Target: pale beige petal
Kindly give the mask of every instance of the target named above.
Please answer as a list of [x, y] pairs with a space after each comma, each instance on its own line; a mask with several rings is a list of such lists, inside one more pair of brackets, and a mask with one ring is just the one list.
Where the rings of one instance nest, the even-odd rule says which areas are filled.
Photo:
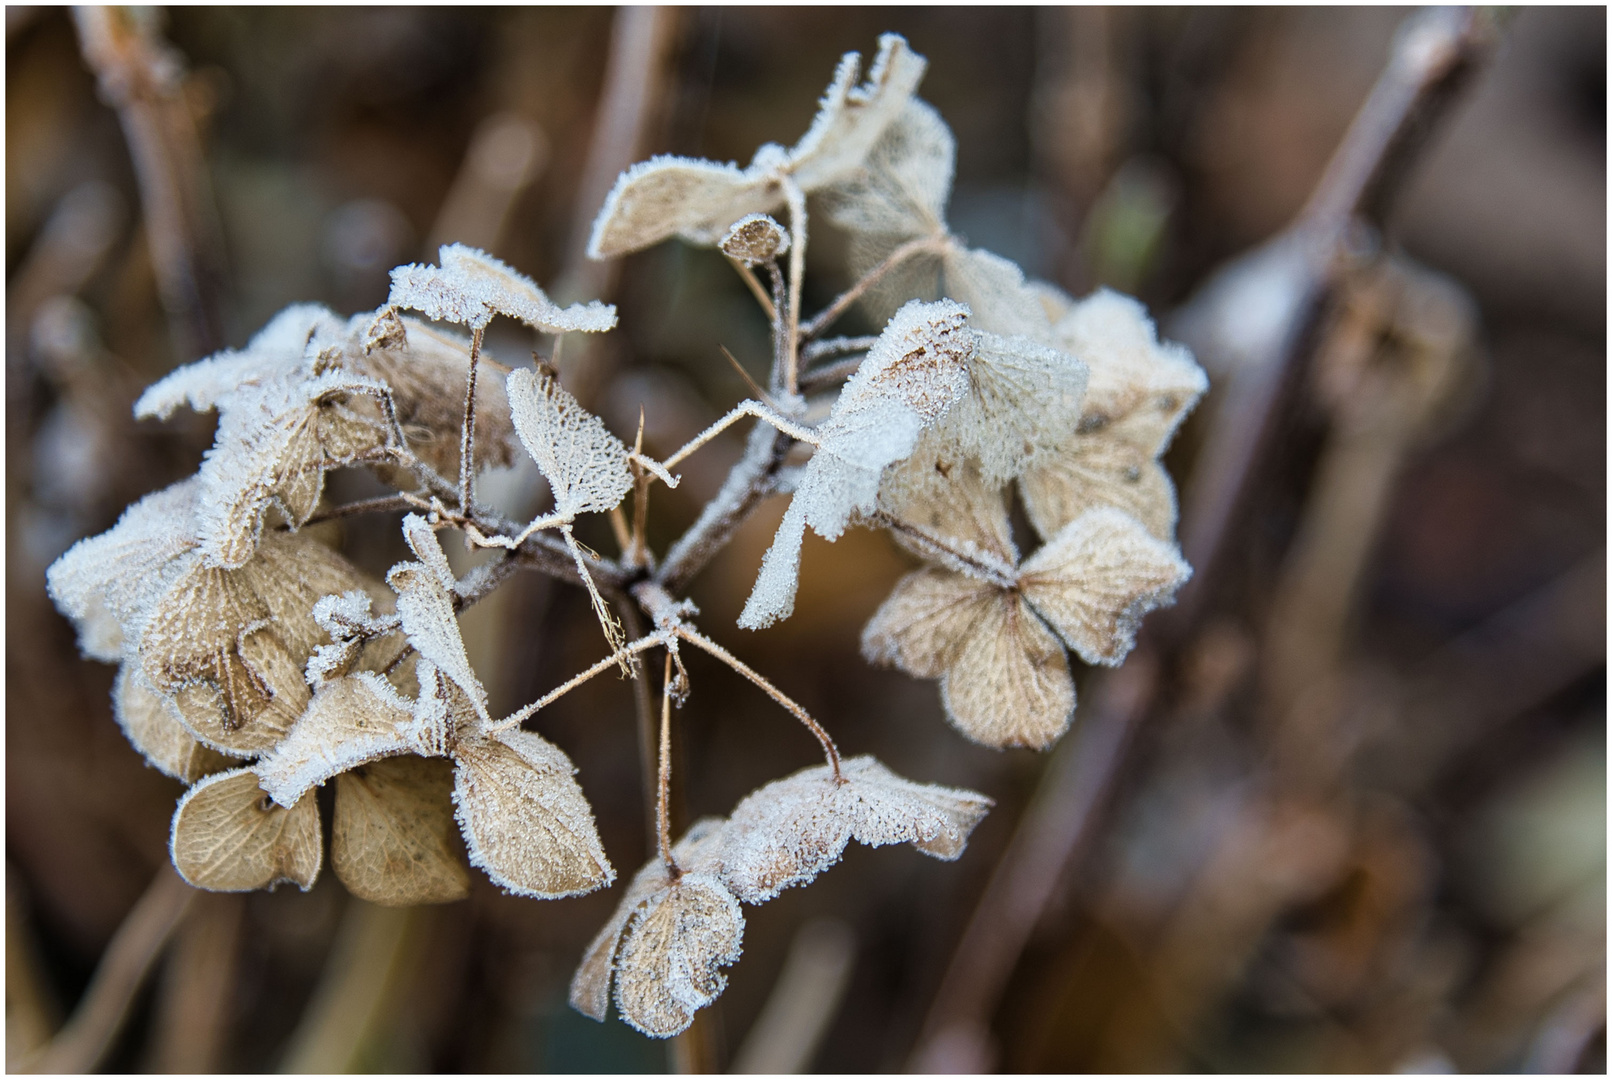
[[417, 748], [411, 703], [403, 699], [385, 679], [370, 671], [329, 680], [320, 687], [289, 732], [255, 766], [264, 789], [281, 805], [291, 806], [311, 788], [345, 771], [371, 761]]
[[150, 764], [167, 775], [191, 784], [205, 775], [233, 767], [234, 762], [196, 740], [179, 721], [169, 703], [151, 688], [136, 664], [126, 663], [120, 668], [113, 692], [114, 716], [128, 739]]
[[322, 860], [322, 843], [318, 810], [314, 799], [307, 796], [290, 809], [278, 806], [262, 791], [252, 770], [244, 768], [212, 775], [198, 782], [182, 798], [174, 816], [170, 848], [175, 867], [186, 880], [197, 887], [218, 891], [250, 891], [290, 880], [306, 890], [314, 883]]
[[942, 699], [949, 720], [970, 739], [989, 746], [1044, 748], [1066, 731], [1075, 705], [1074, 686], [1064, 649], [1055, 636], [1020, 598], [1003, 590], [990, 605], [982, 605], [970, 635], [941, 682]]
[[509, 373], [506, 384], [514, 425], [520, 439], [552, 487], [555, 511], [565, 516], [607, 511], [619, 504], [632, 486], [627, 447], [608, 430], [601, 419], [586, 410], [552, 377], [526, 368]]
[[371, 762], [337, 777], [332, 837], [332, 868], [353, 896], [390, 907], [461, 900], [469, 891], [469, 873], [453, 842], [452, 767], [445, 760], [405, 756]]
[[[1001, 576], [1010, 577], [1018, 556], [1011, 538], [1010, 524], [1001, 486], [987, 482], [974, 462], [959, 456], [933, 433], [929, 433], [919, 443], [910, 457], [885, 472], [879, 492], [879, 508], [919, 531], [966, 555], [984, 555]], [[893, 539], [921, 557], [937, 560], [937, 552], [930, 546], [892, 530]], [[967, 573], [966, 567], [948, 562], [954, 568]]]
[[1118, 665], [1130, 650], [1143, 614], [1171, 602], [1178, 587], [1190, 577], [1191, 571], [1175, 547], [1152, 536], [1134, 518], [1110, 507], [1089, 511], [1063, 529], [1022, 565], [1020, 582], [1025, 597], [1086, 663]]
[[938, 678], [952, 663], [971, 634], [972, 628], [995, 604], [1000, 591], [995, 587], [946, 570], [927, 568], [912, 572], [902, 578], [862, 632], [862, 654], [869, 662], [893, 666], [919, 678]]
[[456, 747], [455, 804], [472, 864], [484, 869], [495, 883], [518, 895], [553, 898], [583, 894], [609, 884], [615, 876], [600, 842], [591, 808], [573, 776], [575, 770], [565, 753], [534, 733], [512, 729], [482, 741], [465, 740]]
[[692, 871], [650, 898], [638, 911], [624, 938], [616, 967], [616, 1001], [623, 1018], [639, 1031], [654, 1037], [667, 1038], [688, 1028], [695, 1011], [713, 1001], [725, 989], [726, 977], [717, 969], [735, 962], [740, 957], [744, 922], [739, 902], [713, 875]]
[[1174, 486], [1167, 472], [1150, 452], [1111, 432], [1101, 430], [1077, 436], [1059, 452], [1046, 456], [1019, 478], [1027, 515], [1039, 535], [1048, 538], [1088, 510], [1106, 506], [1122, 510], [1139, 520], [1155, 537], [1166, 540], [1173, 537], [1178, 512]]
[[870, 756], [865, 755], [842, 762], [843, 791], [856, 801], [852, 810], [853, 836], [858, 842], [872, 847], [907, 842], [929, 855], [949, 861], [960, 857], [974, 828], [993, 805], [992, 799], [970, 790], [915, 782], [901, 777]]
[[706, 246], [717, 242], [731, 224], [747, 214], [769, 212], [783, 205], [785, 198], [782, 186], [773, 178], [728, 164], [663, 155], [641, 162], [621, 174], [595, 220], [588, 249], [590, 258], [603, 259], [638, 251], [677, 235]]

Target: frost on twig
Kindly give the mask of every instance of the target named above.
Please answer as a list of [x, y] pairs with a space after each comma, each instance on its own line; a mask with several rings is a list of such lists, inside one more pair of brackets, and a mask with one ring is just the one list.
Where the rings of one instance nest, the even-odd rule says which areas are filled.
[[617, 181], [595, 221], [587, 253], [593, 259], [603, 259], [641, 250], [676, 235], [699, 245], [715, 245], [732, 224], [747, 215], [772, 212], [786, 204], [785, 179], [807, 193], [820, 190], [851, 173], [909, 101], [926, 68], [926, 61], [912, 52], [899, 35], [881, 36], [879, 52], [865, 82], [857, 84], [861, 60], [855, 52], [844, 55], [807, 134], [790, 150], [769, 143], [758, 149], [749, 167], [662, 155], [628, 169]]
[[1089, 663], [1118, 664], [1129, 650], [1142, 614], [1170, 601], [1191, 572], [1173, 546], [1150, 536], [1137, 520], [1109, 507], [1082, 514], [1021, 565], [1010, 543], [1006, 511], [999, 488], [986, 484], [973, 464], [913, 458], [904, 468], [911, 477], [886, 489], [884, 508], [907, 532], [907, 546], [936, 565], [906, 575], [863, 630], [862, 649], [868, 661], [892, 665], [920, 678], [939, 678], [947, 718], [969, 738], [991, 746], [1046, 746], [1066, 730], [1076, 701], [1065, 647]]
[[1177, 509], [1173, 485], [1159, 460], [1180, 423], [1208, 386], [1205, 374], [1184, 347], [1159, 341], [1141, 303], [1105, 289], [1069, 307], [1053, 328], [1058, 345], [1085, 360], [1092, 372], [1080, 419], [1055, 453], [1044, 457], [1020, 478], [1027, 514], [1039, 534], [1048, 538], [1088, 509], [1107, 505], [1130, 513], [1155, 536], [1168, 541], [1173, 535]]
[[924, 429], [935, 424], [968, 390], [968, 364], [974, 348], [973, 336], [966, 330], [967, 309], [950, 301], [931, 304], [913, 302], [893, 316], [856, 375], [845, 386], [826, 421], [817, 430], [819, 446], [804, 471], [738, 624], [745, 628], [761, 628], [791, 614], [798, 578], [800, 548], [807, 525], [830, 541], [838, 538], [854, 513], [873, 511], [883, 468], [910, 455]]
[[537, 330], [553, 334], [571, 331], [601, 332], [611, 329], [616, 323], [615, 307], [597, 301], [560, 308], [530, 279], [488, 254], [461, 244], [448, 244], [439, 249], [439, 267], [412, 264], [392, 270], [388, 306], [421, 312], [430, 318], [460, 324], [475, 330], [484, 329], [495, 315], [508, 315]]
[[587, 949], [571, 984], [570, 1003], [584, 1014], [603, 1020], [614, 980], [618, 1009], [629, 1024], [649, 1035], [666, 1038], [688, 1028], [695, 1012], [719, 996], [727, 981], [718, 969], [739, 959], [743, 926], [740, 902], [760, 904], [791, 885], [805, 883], [838, 861], [850, 838], [872, 846], [906, 842], [935, 857], [955, 860], [992, 802], [974, 792], [905, 781], [868, 756], [844, 761], [839, 781], [829, 766], [812, 767], [762, 787], [740, 802], [730, 819], [708, 818], [698, 821], [672, 850], [675, 872], [657, 856], [636, 874], [612, 918]]

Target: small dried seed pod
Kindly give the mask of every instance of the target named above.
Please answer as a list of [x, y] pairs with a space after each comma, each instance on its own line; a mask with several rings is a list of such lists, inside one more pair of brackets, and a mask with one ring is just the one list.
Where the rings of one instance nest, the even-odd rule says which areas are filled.
[[731, 258], [753, 267], [770, 261], [786, 253], [790, 246], [789, 235], [777, 221], [765, 214], [750, 214], [740, 219], [731, 226], [720, 243], [721, 250]]

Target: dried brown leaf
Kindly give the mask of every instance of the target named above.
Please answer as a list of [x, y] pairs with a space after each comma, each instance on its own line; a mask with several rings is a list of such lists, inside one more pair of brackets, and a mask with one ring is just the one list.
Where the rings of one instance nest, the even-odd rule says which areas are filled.
[[449, 762], [405, 755], [372, 762], [337, 776], [332, 838], [332, 869], [352, 894], [373, 903], [394, 906], [447, 902], [464, 898], [469, 891], [469, 874], [453, 843], [452, 777]]
[[250, 769], [242, 768], [209, 776], [196, 784], [182, 797], [174, 816], [170, 848], [175, 867], [186, 880], [197, 887], [217, 891], [250, 891], [290, 880], [306, 891], [314, 883], [322, 860], [322, 843], [317, 806], [313, 798], [305, 797], [289, 810], [276, 804], [259, 788], [256, 776]]

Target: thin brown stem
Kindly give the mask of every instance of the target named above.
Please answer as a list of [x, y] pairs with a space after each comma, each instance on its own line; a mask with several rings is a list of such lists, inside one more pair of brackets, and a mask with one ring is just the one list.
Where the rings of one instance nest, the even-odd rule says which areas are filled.
[[[656, 722], [652, 693], [642, 655], [632, 656], [630, 661], [633, 670], [632, 687], [635, 708], [637, 741], [640, 764], [641, 799], [644, 815], [646, 850], [658, 843], [658, 824], [656, 818], [657, 765]], [[621, 615], [625, 628], [637, 640], [644, 639], [647, 629], [636, 604], [622, 604]]]
[[387, 513], [411, 509], [412, 503], [402, 495], [393, 495], [372, 498], [341, 505], [315, 513], [302, 524], [310, 525], [329, 520], [372, 513]]
[[803, 341], [812, 341], [839, 318], [874, 285], [892, 270], [912, 256], [930, 251], [939, 251], [947, 241], [946, 236], [929, 236], [912, 240], [900, 246], [832, 302], [829, 306], [801, 327], [800, 336]]
[[771, 323], [777, 319], [777, 311], [773, 302], [752, 269], [742, 261], [730, 257], [728, 261], [739, 274], [760, 305]]
[[783, 392], [792, 397], [798, 393], [798, 349], [801, 325], [800, 316], [807, 235], [806, 203], [804, 194], [791, 178], [784, 177], [783, 184], [790, 216], [791, 246], [789, 253], [789, 277], [787, 293], [787, 317], [785, 341]]
[[713, 500], [707, 505], [693, 525], [672, 545], [654, 575], [654, 580], [670, 591], [678, 592], [730, 538], [766, 496], [771, 493], [792, 442], [789, 435], [758, 424], [750, 434], [745, 453]]
[[713, 655], [763, 690], [767, 695], [801, 721], [821, 744], [837, 781], [841, 781], [840, 757], [836, 746], [830, 736], [804, 709], [762, 676], [722, 647], [691, 628], [685, 626], [677, 628], [676, 635]]
[[672, 697], [672, 655], [669, 649], [665, 658], [663, 673], [663, 687], [659, 728], [656, 814], [658, 851], [662, 860], [673, 877], [679, 876], [680, 870], [673, 857], [670, 833], [670, 815], [669, 810], [671, 766], [670, 724]]
[[619, 664], [658, 644], [665, 644], [665, 637], [659, 633], [652, 633], [641, 637], [617, 650], [544, 695], [536, 701], [490, 726], [489, 731], [500, 731], [517, 726], [528, 718], [611, 667]]
[[774, 355], [770, 384], [775, 393], [787, 392], [790, 350], [784, 305], [786, 290], [784, 276], [775, 258], [767, 263], [773, 295], [779, 302], [773, 306], [771, 325], [771, 335], [773, 343]]
[[468, 513], [473, 503], [475, 417], [475, 398], [478, 362], [485, 328], [478, 327], [472, 330], [460, 449], [459, 486], [459, 507], [461, 513]]

